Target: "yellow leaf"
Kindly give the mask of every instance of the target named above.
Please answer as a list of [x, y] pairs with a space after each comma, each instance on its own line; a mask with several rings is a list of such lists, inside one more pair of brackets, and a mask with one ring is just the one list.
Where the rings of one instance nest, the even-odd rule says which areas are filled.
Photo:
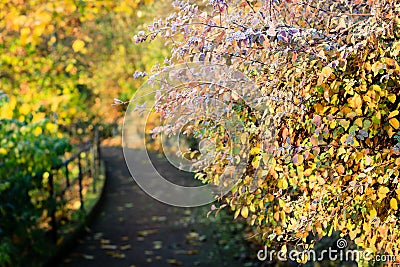
[[389, 193], [390, 190], [387, 187], [381, 186], [378, 191], [378, 196], [379, 200], [380, 200], [386, 197], [387, 193]]
[[303, 155], [297, 154], [293, 157], [293, 163], [297, 166], [301, 165], [303, 163], [304, 159]]
[[339, 174], [341, 174], [345, 173], [345, 169], [343, 165], [341, 164], [337, 166], [337, 170]]
[[56, 133], [58, 129], [58, 125], [53, 123], [47, 123], [46, 126], [46, 130], [47, 130], [51, 133]]
[[385, 58], [385, 63], [390, 66], [392, 67], [396, 65], [396, 61], [394, 59], [390, 58]]
[[288, 253], [287, 252], [287, 246], [285, 245], [284, 244], [281, 248], [281, 252], [284, 254]]
[[361, 118], [357, 118], [354, 123], [354, 125], [359, 126], [357, 127], [362, 128], [363, 124], [363, 119]]
[[72, 64], [68, 64], [65, 70], [67, 72], [69, 72], [73, 69], [74, 65]]
[[46, 115], [46, 113], [42, 112], [37, 112], [39, 113], [35, 113], [33, 114], [32, 123], [35, 123], [40, 121], [44, 119]]
[[394, 198], [393, 197], [390, 201], [390, 208], [394, 210], [397, 210], [398, 208], [397, 200]]
[[319, 103], [317, 103], [314, 108], [317, 114], [323, 114], [323, 112], [324, 106]]
[[379, 91], [377, 92], [381, 91], [381, 89], [379, 85], [374, 84], [374, 85], [371, 86], [371, 89], [375, 91]]
[[353, 230], [349, 232], [349, 236], [351, 240], [354, 240], [356, 237], [358, 233], [357, 229], [355, 230]]
[[24, 27], [26, 28], [22, 28], [20, 34], [21, 34], [20, 36], [21, 44], [24, 45], [28, 43], [28, 38], [31, 33], [31, 32], [30, 28]]
[[370, 216], [371, 218], [375, 218], [377, 216], [377, 212], [375, 208], [374, 207], [371, 211], [370, 209]]
[[29, 105], [25, 103], [23, 104], [22, 104], [19, 110], [22, 115], [28, 115], [26, 114], [30, 113], [31, 109]]
[[360, 95], [356, 94], [355, 95], [355, 96], [349, 100], [349, 102], [354, 109], [361, 107], [363, 102], [362, 103], [362, 99]]
[[256, 156], [252, 161], [252, 166], [256, 169], [259, 167], [261, 159], [261, 156]]
[[326, 78], [327, 78], [333, 73], [332, 68], [331, 68], [328, 66], [327, 66], [323, 68], [321, 72], [321, 73], [325, 79]]
[[256, 210], [255, 211], [255, 207], [252, 203], [249, 208], [251, 212], [255, 212]]
[[73, 44], [72, 43], [72, 47], [74, 51], [74, 52], [78, 52], [82, 51], [85, 45], [84, 41], [80, 40], [75, 40]]
[[241, 142], [243, 145], [247, 143], [247, 134], [245, 133], [244, 132], [241, 136], [240, 141], [241, 139]]
[[374, 77], [375, 76], [379, 73], [379, 71], [383, 69], [383, 64], [380, 62], [379, 61], [375, 62], [371, 67], [371, 69], [374, 73]]
[[388, 99], [391, 103], [395, 103], [396, 99], [396, 95], [392, 94], [387, 97]]
[[40, 127], [36, 127], [33, 132], [33, 134], [36, 136], [40, 136], [38, 135], [42, 134], [42, 129]]
[[398, 129], [400, 125], [399, 121], [395, 118], [391, 118], [389, 121], [390, 124], [393, 128]]
[[6, 155], [7, 154], [7, 150], [4, 148], [0, 148], [0, 155]]
[[397, 110], [395, 110], [391, 112], [390, 113], [388, 117], [388, 118], [392, 118], [398, 115], [399, 113], [399, 111]]
[[278, 181], [278, 188], [282, 189], [284, 190], [288, 188], [288, 183], [286, 179], [284, 178]]
[[253, 147], [250, 151], [250, 155], [255, 155], [260, 153], [261, 151], [262, 150], [258, 147]]
[[235, 211], [234, 218], [235, 220], [238, 216], [240, 212], [240, 209], [238, 209]]
[[304, 176], [308, 177], [309, 176], [312, 174], [313, 169], [311, 168], [309, 168], [304, 171]]
[[241, 215], [245, 218], [249, 217], [248, 216], [248, 209], [246, 206], [242, 208], [241, 211]]

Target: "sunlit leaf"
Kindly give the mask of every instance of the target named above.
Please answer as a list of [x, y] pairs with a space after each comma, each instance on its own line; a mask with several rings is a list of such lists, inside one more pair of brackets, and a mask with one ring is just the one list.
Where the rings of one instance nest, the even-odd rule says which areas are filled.
[[389, 121], [390, 124], [393, 128], [398, 129], [399, 129], [400, 125], [399, 121], [395, 118], [391, 118]]
[[248, 216], [248, 213], [249, 211], [247, 207], [245, 205], [241, 210], [241, 215], [245, 218], [249, 217]]
[[396, 199], [394, 198], [393, 197], [390, 201], [390, 208], [394, 210], [397, 210], [398, 208], [398, 204]]
[[85, 42], [81, 40], [77, 39], [79, 40], [75, 40], [72, 45], [72, 47], [75, 53], [76, 52], [81, 52], [83, 49], [85, 45]]

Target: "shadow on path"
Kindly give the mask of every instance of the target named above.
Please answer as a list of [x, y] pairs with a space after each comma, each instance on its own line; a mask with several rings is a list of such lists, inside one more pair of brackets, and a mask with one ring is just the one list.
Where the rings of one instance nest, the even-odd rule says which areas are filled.
[[[209, 211], [210, 206], [194, 208], [183, 208], [173, 207], [154, 200], [140, 189], [133, 180], [126, 166], [121, 148], [113, 147], [102, 148], [102, 156], [106, 163], [107, 181], [104, 199], [99, 216], [91, 226], [88, 233], [64, 259], [60, 266], [67, 267], [80, 266], [133, 266], [140, 267], [153, 266], [158, 267], [175, 266], [256, 266], [250, 262], [246, 262], [246, 247], [239, 242], [234, 246], [225, 240], [231, 237], [221, 236], [224, 232], [219, 230], [225, 227], [237, 227], [231, 223], [232, 217], [225, 223], [211, 218], [207, 219], [205, 214]], [[177, 170], [162, 158], [152, 155], [153, 164], [170, 180], [179, 179], [187, 179], [194, 181], [191, 174]], [[241, 229], [230, 229], [236, 232]]]

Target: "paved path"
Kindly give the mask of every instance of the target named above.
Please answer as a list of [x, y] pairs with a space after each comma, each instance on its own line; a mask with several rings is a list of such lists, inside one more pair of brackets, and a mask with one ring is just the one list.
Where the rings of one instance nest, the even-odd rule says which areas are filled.
[[[241, 228], [230, 223], [233, 218], [220, 219], [205, 218], [209, 207], [191, 208], [180, 208], [168, 206], [157, 201], [145, 194], [135, 183], [131, 177], [126, 166], [121, 149], [108, 147], [102, 149], [102, 156], [106, 163], [107, 181], [104, 202], [99, 215], [91, 226], [88, 234], [80, 240], [76, 248], [65, 257], [60, 265], [64, 267], [106, 266], [143, 267], [152, 266], [156, 267], [173, 266], [255, 266], [255, 260], [249, 260], [249, 251], [240, 239]], [[193, 180], [191, 175], [173, 168], [164, 160], [154, 156], [154, 161], [161, 172], [170, 179]], [[232, 240], [232, 235], [237, 240]]]

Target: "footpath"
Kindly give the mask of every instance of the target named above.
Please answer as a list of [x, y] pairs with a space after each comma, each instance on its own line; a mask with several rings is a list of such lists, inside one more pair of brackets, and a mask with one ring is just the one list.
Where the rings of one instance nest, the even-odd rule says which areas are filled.
[[[206, 219], [206, 214], [210, 209], [210, 205], [196, 208], [182, 208], [174, 207], [161, 203], [149, 196], [139, 188], [132, 178], [126, 166], [121, 147], [107, 147], [102, 149], [102, 157], [106, 164], [106, 171], [107, 179], [104, 198], [99, 214], [87, 230], [87, 234], [81, 239], [71, 252], [66, 255], [59, 265], [63, 267], [107, 267], [111, 266], [138, 267], [205, 266], [209, 267], [230, 266], [234, 267], [257, 266], [256, 260], [249, 258], [250, 251], [242, 238], [241, 225], [232, 223], [232, 215], [218, 218], [210, 217]], [[172, 166], [163, 158], [153, 155], [153, 163], [170, 181], [194, 178], [190, 173], [180, 171]]]

